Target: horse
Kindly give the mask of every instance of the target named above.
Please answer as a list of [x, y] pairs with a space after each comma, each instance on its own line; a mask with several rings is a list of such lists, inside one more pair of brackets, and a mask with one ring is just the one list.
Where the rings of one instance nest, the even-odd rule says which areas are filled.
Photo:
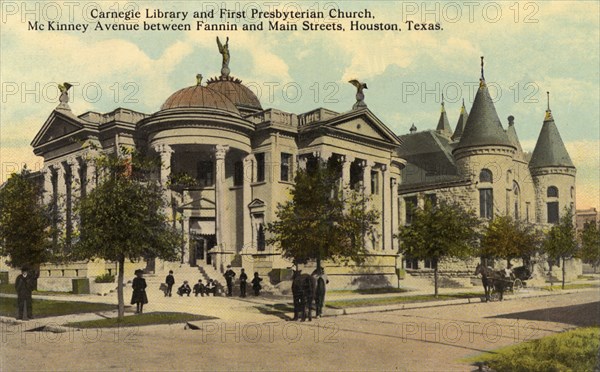
[[506, 285], [506, 280], [504, 276], [501, 272], [493, 270], [492, 268], [483, 266], [480, 262], [476, 268], [474, 275], [482, 274], [482, 282], [484, 289], [485, 294], [486, 302], [490, 301], [490, 297], [492, 290], [494, 290], [499, 293], [499, 298], [501, 302], [503, 299], [503, 295]]
[[292, 283], [292, 289], [294, 305], [294, 316], [293, 320], [298, 320], [305, 321], [307, 314], [309, 321], [312, 321], [312, 316], [311, 307], [315, 297], [315, 293], [316, 283], [314, 278], [308, 274], [302, 274], [300, 269], [293, 272]]

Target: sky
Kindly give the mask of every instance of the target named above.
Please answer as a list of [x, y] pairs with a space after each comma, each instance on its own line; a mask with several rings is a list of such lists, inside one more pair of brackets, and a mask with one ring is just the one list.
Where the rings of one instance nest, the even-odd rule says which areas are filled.
[[[0, 183], [25, 164], [36, 171], [42, 167], [44, 160], [33, 155], [30, 143], [58, 102], [57, 83], [73, 82], [70, 106], [77, 116], [87, 111], [107, 112], [123, 107], [146, 113], [157, 112], [164, 101], [176, 90], [195, 84], [196, 73], [202, 73], [207, 78], [220, 75], [221, 58], [214, 38], [229, 39], [231, 75], [239, 78], [257, 94], [263, 106], [300, 114], [321, 106], [341, 113], [350, 110], [355, 101], [355, 89], [347, 80], [356, 79], [366, 83], [365, 100], [370, 110], [398, 135], [407, 134], [413, 122], [418, 130], [435, 129], [439, 116], [442, 93], [452, 128], [457, 124], [462, 99], [469, 111], [480, 74], [480, 56], [485, 56], [485, 76], [499, 116], [506, 128], [508, 115], [515, 116], [516, 129], [525, 151], [532, 151], [542, 125], [547, 104], [545, 92], [550, 91], [550, 105], [555, 121], [577, 170], [577, 209], [600, 206], [600, 49], [599, 3], [595, 1], [447, 2], [339, 1], [262, 2], [128, 1], [15, 2], [2, 0], [0, 16], [0, 78], [2, 86], [2, 102], [0, 110]], [[207, 11], [220, 8], [249, 13], [252, 9], [290, 11], [320, 10], [327, 15], [332, 9], [347, 12], [369, 10], [373, 18], [338, 19], [346, 31], [304, 31], [300, 20], [298, 31], [216, 31], [196, 30], [196, 19], [190, 19], [193, 11]], [[160, 22], [145, 17], [145, 11], [190, 11], [185, 21], [162, 19], [165, 24], [184, 23], [192, 25], [192, 31], [92, 31], [97, 22], [123, 24], [120, 20], [92, 19], [92, 9], [107, 11], [140, 10], [143, 18], [129, 23]], [[31, 21], [46, 24], [54, 20], [58, 24], [88, 24], [88, 31], [28, 30]], [[389, 23], [398, 25], [401, 31], [350, 31], [351, 20], [361, 23]], [[408, 30], [407, 22], [440, 24], [440, 30]], [[230, 24], [257, 23], [248, 17], [242, 20], [229, 19]], [[203, 21], [222, 25], [226, 20], [216, 18]]]

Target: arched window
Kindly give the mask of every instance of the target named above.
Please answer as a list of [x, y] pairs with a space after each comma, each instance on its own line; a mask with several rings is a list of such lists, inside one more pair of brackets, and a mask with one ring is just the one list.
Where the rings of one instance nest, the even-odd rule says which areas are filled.
[[519, 184], [515, 181], [513, 181], [514, 204], [514, 218], [518, 220], [520, 217], [519, 209], [520, 199], [520, 189]]
[[558, 197], [559, 195], [558, 188], [554, 186], [549, 186], [547, 190], [547, 197]]
[[479, 182], [486, 182], [490, 183], [493, 182], [493, 177], [492, 172], [488, 169], [482, 169], [479, 176]]
[[571, 198], [574, 198], [575, 196], [575, 189], [576, 188], [572, 187], [570, 189]]

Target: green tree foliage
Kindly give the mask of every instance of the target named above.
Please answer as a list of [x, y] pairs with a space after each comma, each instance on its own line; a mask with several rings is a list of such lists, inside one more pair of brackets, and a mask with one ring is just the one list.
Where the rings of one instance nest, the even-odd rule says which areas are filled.
[[549, 258], [557, 260], [562, 260], [562, 287], [564, 290], [565, 282], [565, 260], [573, 258], [578, 256], [579, 250], [577, 242], [575, 229], [573, 221], [573, 211], [569, 208], [565, 208], [565, 212], [561, 218], [558, 224], [554, 225], [547, 233], [543, 245], [543, 250], [548, 254]]
[[182, 245], [181, 234], [169, 225], [166, 217], [162, 212], [164, 202], [161, 188], [154, 182], [147, 180], [147, 175], [152, 164], [138, 154], [122, 148], [119, 155], [106, 155], [93, 160], [103, 178], [97, 187], [81, 199], [77, 209], [80, 217], [80, 238], [73, 248], [74, 258], [101, 258], [119, 263], [118, 288], [119, 317], [123, 317], [124, 311], [123, 288], [124, 277], [123, 270], [126, 259], [134, 261], [143, 257], [158, 257], [168, 260], [176, 260]]
[[9, 258], [7, 263], [13, 267], [19, 267], [28, 266], [33, 269], [38, 269], [39, 265], [52, 259], [51, 229], [52, 224], [51, 211], [41, 201], [41, 187], [33, 180], [31, 172], [25, 168], [21, 173], [13, 173], [8, 180], [0, 190], [0, 254]]
[[447, 257], [454, 257], [465, 258], [473, 255], [478, 236], [477, 232], [479, 221], [474, 212], [465, 210], [459, 204], [453, 203], [440, 202], [435, 206], [427, 200], [423, 209], [414, 208], [412, 221], [410, 225], [400, 227], [397, 237], [400, 241], [400, 250], [404, 255], [421, 260], [429, 259], [433, 261], [434, 271], [435, 296], [438, 296], [438, 264], [441, 259]]
[[596, 270], [600, 265], [600, 231], [597, 224], [593, 222], [589, 222], [584, 225], [582, 232], [581, 230], [580, 239], [581, 248], [580, 255], [581, 259], [586, 263], [591, 264]]
[[302, 264], [315, 259], [319, 268], [322, 260], [330, 260], [347, 263], [351, 261], [358, 263], [364, 262], [366, 250], [364, 244], [364, 236], [373, 229], [379, 218], [379, 212], [368, 207], [368, 197], [347, 187], [342, 191], [340, 187], [339, 167], [333, 162], [319, 163], [313, 168], [298, 171], [295, 176], [295, 185], [291, 191], [291, 200], [277, 206], [275, 222], [267, 224], [266, 230], [271, 234], [266, 243], [277, 245], [282, 251], [283, 256], [291, 260], [295, 264]]
[[542, 238], [541, 233], [531, 224], [516, 220], [509, 216], [497, 216], [489, 223], [484, 230], [480, 246], [480, 256], [487, 258], [497, 258], [506, 259], [508, 264], [512, 258], [522, 258], [527, 262], [540, 249]]

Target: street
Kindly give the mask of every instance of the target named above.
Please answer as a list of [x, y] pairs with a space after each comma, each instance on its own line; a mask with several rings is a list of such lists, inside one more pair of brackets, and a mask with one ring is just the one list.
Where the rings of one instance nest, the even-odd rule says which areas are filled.
[[351, 315], [323, 318], [304, 323], [288, 322], [269, 314], [255, 314], [237, 322], [230, 316], [223, 320], [204, 321], [192, 324], [192, 328], [180, 325], [149, 326], [136, 328], [72, 330], [65, 333], [33, 332], [20, 332], [17, 326], [2, 324], [2, 351], [1, 370], [208, 370], [373, 370], [446, 371], [451, 370], [468, 371], [476, 368], [462, 360], [482, 352], [559, 332], [580, 326], [599, 325], [600, 293], [596, 289], [576, 293], [489, 303], [480, 303]]

